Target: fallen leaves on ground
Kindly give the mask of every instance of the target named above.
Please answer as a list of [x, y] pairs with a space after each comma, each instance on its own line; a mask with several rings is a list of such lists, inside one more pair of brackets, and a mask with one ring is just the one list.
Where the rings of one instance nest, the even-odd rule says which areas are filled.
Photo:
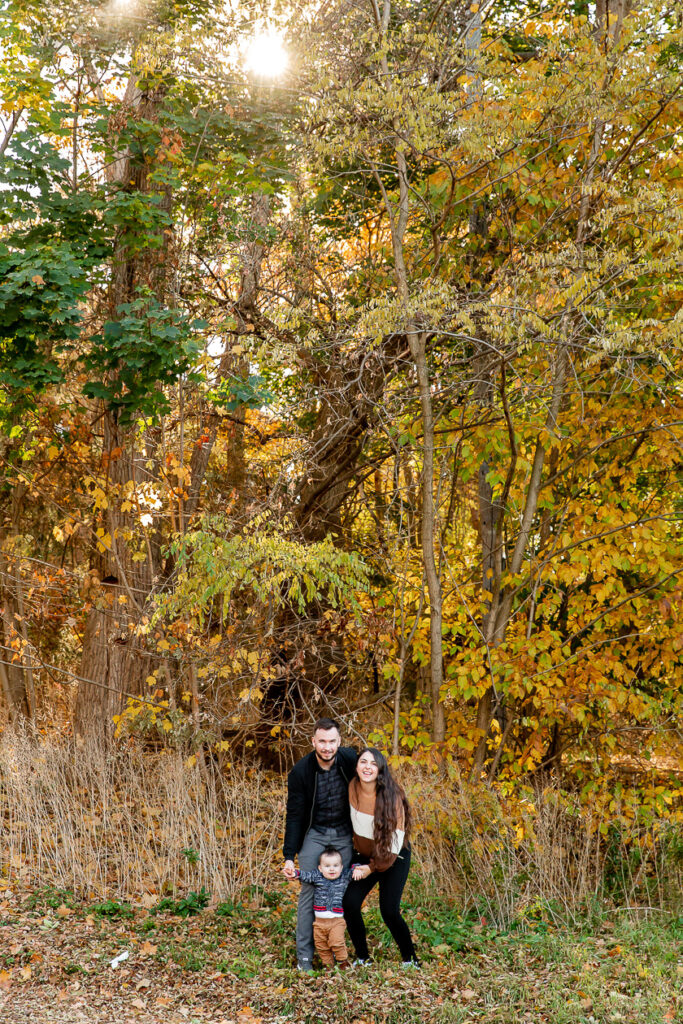
[[[456, 952], [444, 942], [421, 950], [426, 958], [421, 971], [402, 969], [385, 934], [370, 919], [370, 939], [379, 956], [374, 966], [349, 972], [302, 975], [292, 969], [293, 935], [276, 914], [252, 901], [224, 915], [211, 911], [188, 920], [138, 909], [134, 918], [122, 921], [94, 915], [87, 906], [15, 890], [6, 892], [0, 927], [0, 1024], [199, 1024], [382, 1024], [523, 1024], [554, 1024], [559, 1020], [580, 1024], [594, 1019], [606, 1024], [661, 1024], [679, 1019], [681, 962], [667, 952], [668, 962], [650, 963], [647, 935], [630, 937], [622, 930], [617, 939], [567, 933], [553, 937], [476, 933], [471, 948]], [[115, 968], [110, 965], [126, 950], [130, 955]]]

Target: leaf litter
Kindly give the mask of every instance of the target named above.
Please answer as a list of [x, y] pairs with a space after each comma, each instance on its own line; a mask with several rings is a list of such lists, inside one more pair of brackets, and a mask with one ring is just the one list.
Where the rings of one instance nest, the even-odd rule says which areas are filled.
[[154, 906], [139, 907], [132, 918], [121, 920], [95, 916], [71, 897], [60, 902], [39, 892], [19, 891], [16, 887], [0, 892], [0, 1024], [202, 1024], [316, 1024], [323, 1021], [350, 1024], [484, 1024], [594, 1024], [656, 1024], [683, 1019], [680, 947], [664, 928], [654, 943], [646, 932], [621, 928], [620, 941], [570, 932], [546, 937], [474, 933], [471, 948], [456, 951], [443, 942], [423, 949], [422, 971], [403, 970], [387, 937], [369, 914], [371, 938], [379, 954], [374, 966], [353, 971], [302, 975], [291, 968], [294, 955], [292, 917], [254, 902], [218, 906], [188, 919], [152, 911]]

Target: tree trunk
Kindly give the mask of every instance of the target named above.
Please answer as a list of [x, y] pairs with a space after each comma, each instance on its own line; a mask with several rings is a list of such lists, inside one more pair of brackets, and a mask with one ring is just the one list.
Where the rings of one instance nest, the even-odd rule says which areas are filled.
[[[91, 734], [106, 741], [113, 732], [112, 717], [123, 708], [124, 694], [142, 694], [146, 676], [150, 674], [151, 662], [141, 649], [136, 630], [159, 570], [157, 544], [152, 544], [147, 534], [147, 559], [136, 561], [130, 540], [139, 529], [125, 491], [149, 479], [146, 463], [157, 459], [156, 433], [148, 431], [140, 447], [134, 430], [121, 426], [116, 409], [105, 408], [103, 416], [103, 466], [107, 481], [106, 494], [97, 523], [104, 530], [104, 539], [93, 564], [102, 587], [89, 613], [85, 628], [80, 676], [89, 682], [80, 682], [74, 710], [74, 729], [81, 734]], [[115, 250], [107, 305], [110, 318], [116, 318], [122, 305], [134, 299], [142, 285], [163, 301], [168, 271], [169, 233], [164, 231], [158, 246], [131, 256], [122, 240]], [[109, 167], [109, 179], [142, 194], [160, 190], [150, 179], [151, 166], [143, 159], [134, 160], [128, 151], [120, 153]], [[157, 121], [166, 91], [163, 87], [144, 93], [138, 86], [137, 76], [130, 78], [122, 104], [134, 108], [136, 117], [148, 122]], [[161, 190], [161, 207], [170, 212], [171, 194], [166, 188]]]
[[426, 356], [426, 332], [416, 333], [409, 335], [411, 351], [417, 372], [424, 439], [423, 447], [422, 502], [422, 518], [421, 541], [424, 568], [429, 596], [430, 636], [430, 673], [432, 716], [432, 734], [435, 742], [442, 742], [445, 738], [445, 718], [441, 695], [443, 679], [442, 626], [442, 588], [435, 557], [435, 535], [436, 513], [434, 503], [434, 419], [430, 384]]
[[[219, 380], [231, 375], [246, 381], [249, 374], [249, 360], [239, 353], [233, 353], [233, 336], [238, 341], [253, 331], [253, 323], [257, 316], [258, 295], [262, 265], [266, 249], [264, 237], [271, 217], [270, 197], [266, 194], [255, 194], [252, 201], [251, 220], [248, 228], [251, 235], [243, 246], [238, 299], [232, 306], [237, 321], [235, 335], [230, 335], [221, 356], [218, 372]], [[187, 530], [191, 519], [199, 507], [200, 493], [218, 433], [218, 416], [212, 413], [205, 424], [201, 440], [195, 447], [191, 456], [189, 496], [184, 505], [182, 529]], [[244, 447], [245, 424], [243, 407], [239, 407], [233, 411], [227, 456], [227, 478], [236, 496], [237, 516], [246, 504], [246, 467]]]
[[0, 618], [2, 626], [0, 633], [1, 650], [0, 655], [0, 684], [13, 723], [35, 718], [35, 689], [23, 598], [21, 559], [15, 555], [21, 512], [27, 489], [26, 484], [21, 482], [16, 484], [11, 494], [8, 534], [0, 528]]
[[113, 717], [121, 712], [125, 694], [136, 695], [142, 692], [140, 662], [136, 651], [130, 652], [135, 639], [129, 632], [127, 618], [123, 615], [117, 599], [125, 593], [115, 582], [104, 582], [102, 595], [86, 620], [81, 667], [82, 680], [79, 685], [74, 715], [74, 729], [81, 735], [86, 735], [106, 744], [111, 737]]

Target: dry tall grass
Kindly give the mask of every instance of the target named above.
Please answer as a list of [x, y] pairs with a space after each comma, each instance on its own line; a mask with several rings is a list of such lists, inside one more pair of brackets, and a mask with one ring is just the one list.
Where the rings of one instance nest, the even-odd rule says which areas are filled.
[[649, 827], [621, 829], [551, 786], [525, 799], [508, 800], [488, 788], [468, 786], [448, 771], [412, 771], [405, 781], [416, 814], [415, 843], [428, 888], [453, 895], [464, 909], [476, 909], [490, 921], [508, 926], [513, 920], [539, 916], [577, 922], [593, 907], [606, 904], [637, 914], [650, 910], [679, 910], [683, 899], [683, 835], [666, 822], [653, 821]]
[[83, 894], [125, 897], [140, 893], [202, 888], [222, 898], [236, 895], [247, 886], [270, 883], [283, 809], [281, 786], [258, 771], [242, 767], [224, 775], [187, 766], [184, 757], [174, 750], [152, 755], [130, 745], [105, 753], [101, 748], [70, 743], [38, 743], [6, 734], [0, 745], [0, 808], [4, 822], [2, 852], [10, 872], [33, 884], [51, 884]]
[[[3, 872], [33, 885], [54, 885], [90, 898], [133, 897], [143, 894], [206, 889], [218, 899], [235, 898], [249, 886], [272, 890], [280, 866], [285, 794], [284, 779], [250, 767], [234, 767], [224, 774], [189, 765], [177, 750], [153, 754], [126, 745], [107, 753], [96, 747], [34, 740], [6, 733], [0, 742], [0, 852]], [[605, 839], [590, 811], [573, 812], [556, 791], [547, 791], [532, 802], [515, 801], [511, 806], [490, 789], [471, 789], [449, 774], [408, 768], [404, 778], [414, 811], [413, 843], [416, 873], [422, 876], [426, 893], [451, 895], [463, 910], [473, 908], [499, 925], [540, 913], [577, 920], [591, 904], [608, 896], [624, 907], [665, 907], [683, 893], [683, 841], [678, 848], [678, 861], [654, 829], [623, 839], [616, 832]]]

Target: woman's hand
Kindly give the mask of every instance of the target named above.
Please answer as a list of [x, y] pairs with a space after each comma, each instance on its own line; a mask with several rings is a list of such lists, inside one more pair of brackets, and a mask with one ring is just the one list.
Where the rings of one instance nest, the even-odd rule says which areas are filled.
[[358, 881], [368, 877], [372, 871], [368, 865], [357, 865], [353, 870], [353, 875], [352, 873], [353, 880]]

